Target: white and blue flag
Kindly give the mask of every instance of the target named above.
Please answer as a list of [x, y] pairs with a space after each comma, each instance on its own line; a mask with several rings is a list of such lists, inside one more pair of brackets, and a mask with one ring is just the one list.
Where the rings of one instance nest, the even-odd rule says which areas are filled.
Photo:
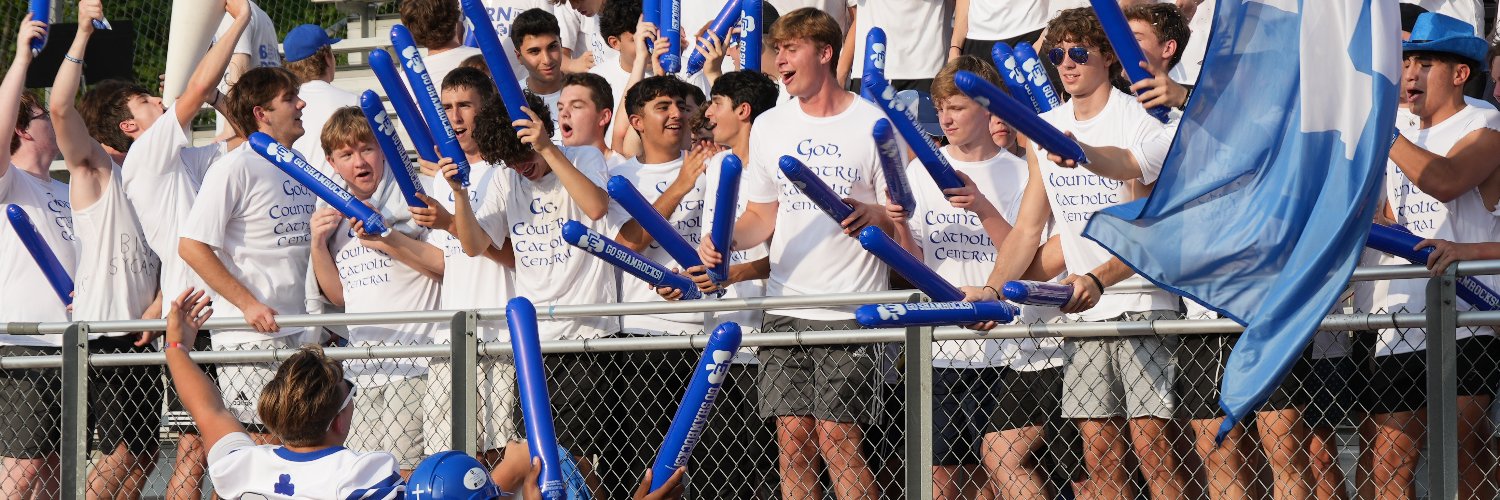
[[1104, 210], [1094, 217], [1084, 232], [1159, 286], [1192, 298], [1248, 327], [1234, 348], [1221, 383], [1221, 406], [1228, 417], [1219, 436], [1264, 402], [1294, 364], [1349, 280], [1370, 228], [1392, 136], [1400, 71], [1399, 13], [1396, 0], [1219, 0], [1202, 73], [1151, 197]]

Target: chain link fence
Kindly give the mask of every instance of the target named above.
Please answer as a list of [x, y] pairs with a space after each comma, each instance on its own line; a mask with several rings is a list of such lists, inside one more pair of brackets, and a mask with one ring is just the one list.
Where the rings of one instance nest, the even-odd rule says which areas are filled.
[[[688, 467], [689, 498], [1490, 498], [1495, 494], [1493, 385], [1499, 345], [1475, 326], [1500, 324], [1500, 314], [1426, 315], [1420, 309], [1337, 310], [1266, 406], [1216, 446], [1218, 384], [1238, 335], [1232, 321], [1194, 318], [1183, 322], [1176, 311], [1106, 323], [1073, 324], [1034, 310], [1023, 321], [984, 335], [958, 328], [891, 330], [818, 329], [794, 333], [748, 328], [706, 431]], [[212, 488], [202, 473], [202, 450], [185, 415], [176, 410], [157, 350], [127, 334], [93, 340], [74, 348], [0, 347], [0, 415], [5, 473], [0, 492], [36, 489], [122, 498], [206, 498]], [[512, 490], [525, 476], [524, 434], [513, 365], [505, 342], [477, 343], [474, 325], [503, 318], [499, 311], [439, 312], [283, 317], [282, 325], [375, 324], [397, 320], [443, 323], [442, 344], [328, 348], [359, 388], [349, 448], [392, 451], [407, 469], [432, 452], [456, 447], [477, 454], [499, 470], [495, 477]], [[577, 463], [575, 478], [597, 498], [627, 498], [651, 463], [701, 351], [704, 336], [620, 337], [543, 343], [558, 442]], [[299, 343], [321, 339], [312, 335], [196, 352], [203, 365], [213, 367], [228, 407], [253, 424], [260, 384]], [[561, 316], [768, 307], [767, 298], [739, 302], [588, 306], [552, 311]], [[106, 328], [161, 328], [154, 322], [6, 326], [10, 333], [62, 333], [75, 339]], [[1426, 363], [1424, 325], [1458, 325], [1455, 341], [1433, 341], [1453, 354], [1433, 372]], [[907, 295], [891, 291], [842, 302], [901, 302]], [[1427, 396], [1427, 387], [1458, 392], [1455, 408]], [[1453, 372], [1433, 385], [1427, 374]], [[1446, 445], [1433, 453], [1428, 437]], [[90, 365], [85, 377], [72, 367]]]

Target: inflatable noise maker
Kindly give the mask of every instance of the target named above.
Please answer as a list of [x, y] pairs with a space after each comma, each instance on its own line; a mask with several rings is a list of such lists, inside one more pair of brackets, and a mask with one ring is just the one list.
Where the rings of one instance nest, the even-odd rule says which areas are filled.
[[1003, 42], [997, 42], [992, 49], [992, 59], [1008, 89], [1011, 96], [1025, 103], [1029, 103], [1034, 111], [1041, 113], [1041, 107], [1037, 101], [1037, 96], [1032, 95], [1028, 88], [1027, 77], [1022, 71], [1015, 59], [1013, 49], [1007, 44]]
[[681, 50], [681, 11], [680, 0], [660, 0], [660, 21], [657, 25], [662, 37], [667, 38], [669, 45], [668, 51], [661, 56], [660, 62], [664, 72], [668, 74], [676, 74], [682, 69]]
[[[508, 115], [512, 121], [529, 117], [522, 109], [527, 106], [527, 102], [510, 62], [509, 55], [503, 47], [486, 10], [482, 0], [461, 0], [461, 6], [466, 24], [473, 33], [483, 57], [490, 71]], [[646, 1], [645, 5], [651, 5], [652, 1]]]
[[366, 232], [370, 234], [388, 235], [390, 231], [381, 215], [321, 173], [293, 150], [285, 147], [266, 134], [254, 131], [247, 139], [254, 151], [310, 190], [314, 194], [346, 217], [354, 218], [362, 223]]
[[915, 108], [899, 102], [895, 97], [895, 89], [884, 79], [883, 68], [885, 63], [886, 35], [880, 27], [870, 29], [866, 43], [866, 68], [874, 67], [874, 71], [866, 70], [862, 83], [864, 93], [874, 98], [875, 103], [883, 110], [895, 128], [905, 140], [940, 188], [945, 189], [962, 188], [964, 184], [948, 161], [940, 152], [930, 137], [916, 126]]
[[432, 132], [438, 148], [442, 155], [454, 161], [457, 171], [455, 178], [461, 185], [468, 186], [470, 168], [466, 155], [458, 144], [456, 136], [441, 103], [440, 97], [409, 30], [403, 25], [398, 24], [391, 29], [390, 37], [404, 68], [409, 83], [416, 95], [418, 104], [423, 112], [427, 126]]
[[1059, 96], [1054, 89], [1038, 55], [1031, 44], [1027, 42], [1021, 42], [1014, 47], [1014, 57], [1025, 75], [1028, 92], [1033, 98], [1038, 113], [1049, 111], [1061, 104]]
[[569, 243], [605, 261], [623, 271], [655, 287], [667, 287], [676, 289], [681, 292], [683, 300], [694, 300], [702, 298], [702, 294], [690, 279], [672, 272], [664, 266], [645, 257], [625, 246], [588, 228], [577, 220], [569, 220], [562, 228], [563, 238]]
[[[33, 21], [38, 21], [50, 25], [50, 5], [52, 0], [30, 0], [29, 5], [29, 10]], [[45, 36], [31, 41], [31, 48], [33, 56], [38, 55], [46, 43], [48, 37]], [[100, 30], [112, 30], [112, 27], [106, 19], [96, 19], [91, 21], [94, 28]]]
[[710, 277], [721, 284], [728, 279], [730, 260], [727, 256], [732, 252], [731, 248], [738, 202], [738, 195], [743, 166], [741, 161], [737, 155], [728, 154], [721, 163], [719, 181], [715, 194], [714, 214], [711, 220], [710, 238], [714, 248], [726, 256], [719, 264], [709, 269]]
[[742, 8], [742, 15], [740, 23], [741, 33], [740, 41], [741, 63], [741, 68], [747, 70], [762, 71], [763, 34], [766, 27], [762, 25], [763, 15], [763, 0], [740, 0]]
[[959, 71], [955, 76], [955, 83], [959, 90], [1038, 144], [1041, 148], [1065, 158], [1080, 163], [1087, 163], [1087, 157], [1079, 145], [1016, 100], [976, 74], [966, 71]]
[[[1401, 226], [1387, 226], [1373, 223], [1366, 246], [1381, 252], [1404, 258], [1415, 264], [1425, 265], [1434, 249], [1430, 247], [1419, 250], [1413, 249], [1423, 239], [1412, 234]], [[1473, 277], [1460, 277], [1457, 281], [1457, 296], [1471, 305], [1474, 309], [1487, 311], [1500, 310], [1500, 295]]]
[[651, 492], [661, 488], [679, 467], [686, 466], [711, 416], [715, 402], [732, 366], [732, 360], [741, 343], [742, 333], [740, 326], [733, 322], [726, 322], [715, 329], [710, 335], [706, 345], [653, 464]]
[[1074, 287], [1065, 284], [1023, 280], [1005, 282], [1001, 290], [1005, 299], [1021, 304], [1042, 306], [1061, 307], [1067, 304], [1071, 299]]
[[[1153, 75], [1146, 69], [1139, 66], [1147, 60], [1119, 5], [1115, 0], [1090, 0], [1093, 8], [1114, 51], [1132, 83], [1153, 79]], [[1146, 110], [1149, 114], [1165, 124], [1169, 119], [1169, 109], [1158, 106]]]
[[902, 161], [899, 141], [896, 140], [891, 122], [886, 119], [879, 119], [873, 127], [872, 135], [876, 143], [881, 166], [885, 177], [888, 190], [892, 201], [900, 205], [907, 216], [911, 215], [915, 207], [915, 201], [912, 189], [906, 174], [905, 165]]
[[[901, 247], [877, 227], [870, 226], [861, 230], [858, 237], [862, 246], [928, 295], [942, 301], [962, 301], [964, 294], [947, 282]], [[837, 223], [841, 223], [853, 214], [853, 209], [833, 192], [831, 188], [799, 161], [790, 156], [781, 156], [780, 168], [789, 180]]]
[[74, 286], [72, 279], [23, 209], [17, 205], [11, 204], [6, 207], [6, 214], [15, 232], [34, 261], [38, 266], [52, 288], [64, 305], [71, 305]]
[[[732, 27], [739, 21], [741, 13], [741, 0], [728, 0], [709, 26], [709, 30], [722, 42], [726, 40]], [[704, 53], [708, 50], [703, 46], [703, 42], [701, 38], [695, 43], [699, 50], [694, 50], [689, 57], [686, 67], [686, 74], [695, 74], [702, 70], [706, 60]]]
[[648, 234], [683, 268], [704, 265], [693, 246], [686, 241], [666, 219], [661, 216], [650, 202], [646, 200], [629, 180], [622, 176], [612, 176], [607, 183], [607, 193], [637, 221]]
[[531, 458], [541, 458], [541, 472], [538, 480], [543, 499], [550, 500], [566, 500], [566, 488], [563, 481], [557, 442], [550, 405], [550, 399], [540, 349], [540, 340], [535, 308], [531, 301], [523, 297], [516, 297], [507, 302], [506, 313], [520, 392], [520, 400], [525, 426], [525, 431]]
[[858, 307], [855, 313], [856, 321], [863, 326], [873, 328], [892, 327], [963, 325], [992, 321], [999, 323], [1011, 323], [1020, 310], [1012, 305], [1002, 302], [988, 301], [986, 302], [943, 302], [872, 304]]
[[407, 132], [419, 157], [426, 161], [434, 163], [438, 161], [435, 149], [435, 141], [429, 129], [422, 125], [426, 121], [396, 71], [394, 61], [385, 49], [374, 49], [368, 55], [368, 61], [371, 68]]
[[419, 171], [406, 154], [404, 147], [378, 96], [372, 90], [365, 90], [360, 97], [360, 107], [372, 130], [392, 173], [394, 180], [400, 189], [409, 207], [423, 208], [428, 207], [416, 194], [425, 194], [419, 182], [416, 181]]

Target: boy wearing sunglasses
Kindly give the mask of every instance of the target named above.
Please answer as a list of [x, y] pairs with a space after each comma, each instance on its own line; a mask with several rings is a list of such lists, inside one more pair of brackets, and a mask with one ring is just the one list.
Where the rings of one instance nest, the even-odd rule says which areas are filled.
[[[1160, 136], [1169, 132], [1132, 97], [1112, 87], [1109, 80], [1122, 69], [1092, 9], [1067, 9], [1049, 23], [1044, 45], [1071, 100], [1041, 116], [1054, 126], [1090, 144], [1089, 159], [1113, 168], [1109, 171], [1081, 168], [1039, 156], [1031, 166], [1030, 178], [1042, 181], [1027, 184], [1015, 226], [999, 249], [1000, 258], [988, 282], [992, 288], [1021, 277], [1034, 256], [1046, 221], [1055, 219], [1068, 275], [1061, 282], [1073, 286], [1073, 298], [1061, 311], [1082, 322], [1180, 319], [1176, 297], [1166, 292], [1107, 291], [1108, 287], [1132, 277], [1134, 272], [1093, 241], [1085, 239], [1081, 233], [1095, 211], [1135, 199], [1132, 179], [1148, 186], [1155, 181], [1166, 151]], [[1165, 432], [1174, 407], [1173, 336], [1068, 338], [1063, 349], [1070, 358], [1064, 373], [1062, 416], [1077, 421], [1085, 443], [1084, 459], [1088, 480], [1081, 486], [1100, 498], [1131, 497], [1130, 470], [1116, 464], [1128, 463], [1121, 440], [1129, 438], [1153, 497], [1171, 498], [1183, 495], [1184, 482]], [[997, 300], [990, 287], [976, 293], [986, 300]]]
[[342, 446], [351, 430], [357, 386], [345, 378], [340, 362], [326, 357], [319, 347], [305, 345], [277, 368], [275, 375], [258, 395], [260, 419], [282, 445], [256, 444], [235, 413], [225, 407], [218, 387], [188, 355], [199, 329], [214, 312], [203, 290], [188, 289], [175, 299], [167, 316], [165, 354], [169, 373], [187, 411], [191, 414], [208, 449], [208, 470], [219, 498], [335, 498], [392, 499], [401, 497], [405, 487], [395, 457], [387, 451], [355, 452]]

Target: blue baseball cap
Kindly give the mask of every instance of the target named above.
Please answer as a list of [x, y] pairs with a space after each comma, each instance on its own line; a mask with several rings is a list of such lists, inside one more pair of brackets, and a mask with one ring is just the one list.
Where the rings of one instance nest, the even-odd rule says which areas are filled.
[[321, 48], [340, 42], [341, 38], [332, 38], [319, 26], [311, 24], [302, 24], [289, 31], [283, 41], [283, 49], [286, 62], [296, 62], [312, 56]]
[[1479, 65], [1476, 71], [1484, 71], [1488, 69], [1488, 43], [1483, 39], [1475, 35], [1474, 26], [1468, 23], [1452, 17], [1432, 12], [1428, 12], [1419, 15], [1411, 31], [1410, 39], [1402, 44], [1402, 52], [1431, 52], [1452, 54], [1471, 60]]

